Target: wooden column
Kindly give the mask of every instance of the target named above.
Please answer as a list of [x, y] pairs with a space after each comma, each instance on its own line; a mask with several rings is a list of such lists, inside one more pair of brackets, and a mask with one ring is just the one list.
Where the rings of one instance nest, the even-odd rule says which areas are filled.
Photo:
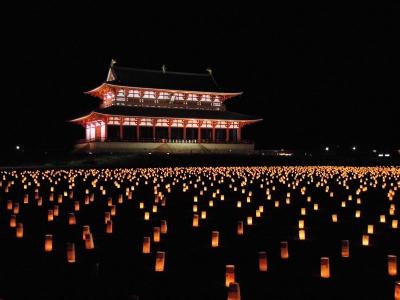
[[168, 120], [168, 139], [170, 142], [171, 138], [171, 128], [173, 120], [172, 122], [172, 120]]
[[108, 117], [105, 117], [104, 121], [105, 123], [105, 128], [104, 141], [107, 141], [108, 137]]
[[214, 144], [216, 140], [215, 132], [216, 128], [216, 122], [214, 121], [212, 121], [212, 140]]
[[141, 119], [137, 118], [139, 119], [136, 119], [136, 138], [138, 142], [140, 139], [140, 125]]
[[155, 127], [157, 120], [158, 119], [152, 119], [153, 131], [152, 136], [153, 134], [153, 141], [155, 141], [156, 137], [156, 125]]
[[229, 142], [229, 130], [230, 122], [226, 122], [226, 142]]
[[186, 141], [186, 128], [188, 121], [187, 120], [183, 120], [183, 140]]
[[198, 141], [196, 142], [201, 143], [201, 126], [203, 123], [203, 121], [199, 121], [197, 122], [198, 126]]
[[120, 140], [122, 141], [124, 137], [123, 136], [123, 125], [124, 119], [122, 116], [120, 119]]
[[242, 126], [242, 122], [239, 122], [239, 125], [237, 131], [237, 142], [239, 142], [240, 144], [241, 140], [241, 129], [243, 125]]

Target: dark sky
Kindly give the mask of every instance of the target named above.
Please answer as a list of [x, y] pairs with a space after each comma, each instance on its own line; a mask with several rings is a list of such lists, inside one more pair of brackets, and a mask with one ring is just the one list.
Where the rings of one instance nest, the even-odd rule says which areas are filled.
[[261, 148], [289, 147], [294, 148], [309, 148], [330, 145], [369, 147], [400, 147], [399, 105], [400, 49], [400, 7], [348, 7], [323, 9], [314, 7], [244, 7], [231, 3], [224, 7], [210, 6], [203, 2], [185, 7], [160, 6], [154, 2], [148, 7], [133, 6], [129, 7], [113, 4], [103, 5], [95, 1], [87, 2], [78, 5], [66, 4], [21, 6], [4, 10], [2, 19], [3, 81], [3, 105], [0, 128], [6, 146], [18, 144], [39, 148], [71, 144], [74, 138], [79, 138], [80, 131], [65, 121], [85, 113], [96, 107], [98, 101], [82, 93], [99, 85], [105, 79], [111, 58], [115, 58], [120, 65], [159, 69], [164, 64], [172, 71], [203, 72], [209, 66], [220, 85], [244, 91], [243, 97], [229, 101], [228, 109], [263, 117], [265, 122], [246, 130], [245, 135], [253, 137]]

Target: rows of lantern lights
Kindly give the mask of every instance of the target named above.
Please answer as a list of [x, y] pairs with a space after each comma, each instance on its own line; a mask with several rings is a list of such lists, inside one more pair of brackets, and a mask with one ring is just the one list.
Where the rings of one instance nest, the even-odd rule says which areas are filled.
[[[362, 234], [360, 244], [364, 247], [370, 246], [370, 241], [374, 234], [374, 228], [380, 223], [385, 224], [390, 217], [391, 228], [398, 229], [395, 198], [400, 186], [400, 170], [395, 168], [296, 167], [241, 168], [237, 168], [139, 169], [124, 169], [40, 171], [3, 171], [0, 186], [5, 197], [12, 190], [22, 185], [24, 193], [21, 204], [15, 200], [7, 200], [6, 210], [10, 212], [10, 227], [16, 228], [16, 238], [24, 238], [24, 225], [18, 218], [21, 207], [30, 203], [32, 197], [28, 191], [33, 191], [33, 200], [38, 207], [44, 206], [49, 207], [47, 211], [47, 222], [54, 222], [61, 212], [68, 216], [68, 225], [74, 226], [80, 223], [76, 216], [83, 206], [88, 206], [96, 200], [95, 193], [100, 193], [99, 199], [106, 199], [108, 210], [104, 212], [105, 234], [113, 234], [113, 219], [118, 213], [117, 207], [122, 206], [125, 201], [133, 201], [133, 193], [139, 185], [154, 184], [154, 197], [146, 202], [138, 200], [138, 209], [143, 210], [143, 220], [156, 219], [160, 208], [166, 205], [165, 194], [169, 193], [181, 183], [181, 191], [185, 193], [193, 189], [197, 194], [193, 196], [193, 210], [192, 227], [198, 227], [207, 222], [207, 211], [225, 201], [225, 196], [221, 191], [221, 186], [225, 181], [229, 182], [229, 190], [239, 195], [235, 205], [237, 209], [257, 206], [253, 214], [247, 214], [235, 223], [237, 235], [244, 235], [246, 226], [250, 228], [261, 218], [265, 221], [263, 215], [266, 203], [272, 202], [271, 210], [291, 205], [293, 200], [292, 196], [297, 189], [306, 200], [306, 205], [300, 208], [300, 217], [298, 221], [298, 240], [306, 240], [311, 228], [305, 226], [306, 216], [314, 213], [318, 214], [321, 205], [307, 194], [310, 185], [323, 190], [331, 198], [336, 199], [332, 186], [336, 184], [346, 190], [350, 190], [350, 183], [360, 182], [354, 194], [348, 195], [347, 199], [340, 199], [340, 207], [346, 210], [352, 202], [356, 202], [355, 220], [362, 216], [362, 194], [371, 189], [386, 189], [389, 203], [388, 213], [380, 214], [378, 220], [367, 225], [366, 232]], [[167, 220], [159, 220], [161, 225], [153, 227], [152, 233], [146, 234], [143, 238], [142, 253], [147, 254], [151, 253], [151, 243], [159, 244], [162, 234], [167, 234]], [[240, 299], [240, 285], [235, 279], [235, 265], [226, 265], [225, 283], [228, 289], [228, 299]], [[95, 249], [94, 238], [89, 225], [82, 225], [82, 239], [86, 250]], [[155, 272], [165, 271], [165, 252], [155, 248]], [[321, 278], [331, 278], [329, 257], [322, 256], [320, 260]], [[397, 277], [397, 255], [387, 254], [388, 274]], [[259, 189], [264, 191], [266, 202], [256, 204], [251, 187], [259, 181]], [[76, 263], [75, 242], [66, 242], [67, 263]], [[268, 271], [267, 251], [259, 251], [258, 256], [259, 272]], [[284, 201], [272, 197], [279, 184], [294, 192], [287, 192]], [[46, 233], [44, 237], [44, 252], [53, 252], [53, 235]], [[341, 257], [350, 258], [350, 240], [341, 240]], [[75, 186], [89, 181], [91, 188], [85, 188], [83, 200], [75, 194]], [[220, 231], [211, 230], [211, 248], [220, 247]], [[280, 241], [281, 259], [289, 259], [289, 241]], [[338, 223], [341, 219], [341, 210], [331, 213], [331, 222]], [[67, 211], [65, 203], [69, 201], [73, 203], [73, 211]], [[50, 185], [48, 199], [44, 200], [46, 193], [42, 187]], [[398, 282], [395, 284], [395, 293], [400, 294]], [[120, 193], [114, 198], [109, 195], [116, 191]], [[293, 179], [294, 173], [298, 176]]]

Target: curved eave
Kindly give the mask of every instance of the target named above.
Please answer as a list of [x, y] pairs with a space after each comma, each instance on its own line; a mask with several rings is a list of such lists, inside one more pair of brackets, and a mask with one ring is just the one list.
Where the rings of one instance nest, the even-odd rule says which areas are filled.
[[[95, 115], [97, 115], [107, 117], [120, 117], [125, 118], [123, 117], [138, 118], [144, 118], [142, 117], [151, 118], [161, 118], [159, 117], [144, 116], [138, 115], [137, 116], [131, 115], [130, 116], [115, 114], [105, 114], [100, 112], [92, 111], [92, 112], [84, 116], [75, 119], [69, 120], [69, 122], [76, 123], [81, 123], [87, 119]], [[226, 121], [242, 122], [245, 123], [249, 124], [259, 122], [264, 120], [262, 119], [255, 119], [243, 120], [223, 119], [199, 118], [196, 118], [194, 119], [205, 120]], [[169, 119], [179, 119], [188, 120], [192, 120], [195, 118], [175, 117], [177, 118], [171, 117], [164, 117], [162, 118]]]
[[164, 92], [169, 91], [167, 92], [178, 93], [193, 93], [204, 94], [217, 95], [225, 97], [230, 97], [222, 100], [224, 101], [230, 98], [232, 98], [243, 94], [243, 92], [215, 92], [201, 91], [185, 90], [165, 89], [146, 87], [139, 87], [124, 85], [119, 85], [111, 83], [105, 82], [99, 86], [89, 91], [85, 92], [85, 94], [88, 94], [99, 97], [98, 94], [104, 87], [121, 88], [125, 88], [138, 89], [155, 91]]

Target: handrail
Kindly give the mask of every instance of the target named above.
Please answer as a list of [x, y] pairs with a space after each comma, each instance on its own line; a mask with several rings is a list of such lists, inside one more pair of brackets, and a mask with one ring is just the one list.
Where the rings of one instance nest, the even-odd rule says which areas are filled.
[[[81, 139], [76, 142], [80, 144], [95, 142], [126, 142], [149, 143], [168, 143], [191, 144], [197, 144], [199, 140], [195, 139], [185, 139], [187, 140], [179, 139], [174, 139], [158, 138], [152, 139], [154, 138], [140, 138], [139, 140], [135, 138], [123, 138], [125, 139], [113, 138], [102, 139], [100, 138], [96, 138], [92, 139]], [[228, 141], [228, 143], [225, 139], [221, 140], [216, 139], [215, 141], [207, 139], [202, 139], [200, 143], [211, 144], [251, 144], [254, 142], [250, 140], [232, 141]]]

